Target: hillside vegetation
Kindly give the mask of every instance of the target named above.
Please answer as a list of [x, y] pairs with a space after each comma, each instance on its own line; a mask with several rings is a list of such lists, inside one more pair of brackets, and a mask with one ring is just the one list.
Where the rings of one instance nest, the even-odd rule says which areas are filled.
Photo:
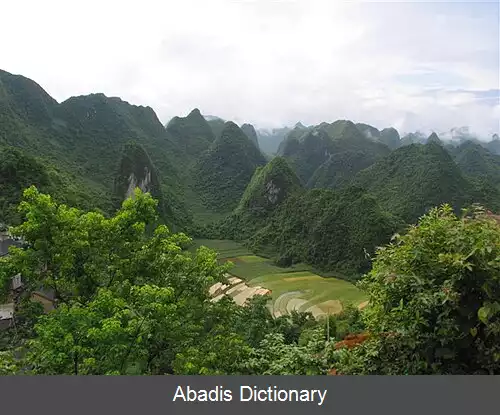
[[196, 156], [207, 149], [214, 140], [216, 136], [207, 122], [198, 109], [193, 109], [186, 118], [176, 117], [171, 119], [166, 128], [167, 132], [173, 137], [180, 148], [182, 148], [185, 153], [192, 156]]
[[[315, 173], [319, 168], [320, 183], [330, 186], [336, 182], [336, 175], [342, 176], [352, 174], [365, 167], [374, 160], [389, 153], [389, 148], [385, 145], [366, 137], [351, 121], [340, 120], [331, 124], [323, 123], [312, 129], [297, 127], [289, 133], [279, 150], [280, 154], [287, 159], [303, 183], [309, 183], [313, 187], [319, 178], [313, 177]], [[352, 163], [352, 158], [364, 159], [358, 163]], [[326, 180], [325, 175], [329, 176]]]
[[[10, 231], [27, 242], [24, 248], [12, 249], [9, 256], [0, 258], [0, 297], [5, 298], [9, 293], [11, 275], [22, 274], [24, 282], [21, 295], [16, 298], [15, 324], [0, 331], [0, 375], [258, 375], [382, 374], [391, 375], [426, 374], [500, 374], [498, 356], [500, 339], [498, 333], [500, 302], [497, 287], [500, 252], [500, 224], [478, 207], [457, 217], [450, 206], [433, 209], [414, 226], [375, 253], [373, 267], [360, 284], [368, 296], [368, 305], [362, 308], [345, 303], [338, 314], [327, 316], [329, 325], [300, 310], [315, 310], [306, 299], [289, 298], [285, 309], [282, 304], [284, 283], [303, 288], [305, 279], [311, 279], [315, 301], [328, 290], [359, 301], [359, 291], [345, 282], [320, 281], [312, 274], [267, 275], [252, 279], [250, 284], [268, 284], [278, 294], [271, 313], [267, 306], [269, 297], [255, 297], [240, 307], [229, 295], [212, 302], [208, 289], [216, 282], [225, 283], [230, 264], [219, 265], [216, 252], [202, 246], [192, 251], [187, 250], [192, 241], [185, 235], [172, 233], [163, 225], [156, 225], [156, 201], [139, 190], [109, 219], [98, 213], [69, 208], [31, 187], [25, 191], [21, 211], [26, 219]], [[55, 309], [46, 314], [39, 304], [29, 299], [40, 286], [52, 290], [57, 301]], [[311, 190], [309, 210], [317, 200], [326, 205], [335, 193], [324, 190]], [[344, 202], [352, 213], [358, 199], [365, 210], [372, 203], [353, 191]], [[284, 315], [280, 311], [299, 305], [299, 311]], [[263, 263], [259, 258], [246, 255], [244, 261]], [[329, 311], [334, 304], [326, 301], [323, 306]], [[335, 217], [348, 215], [337, 210]], [[33, 267], [34, 263], [43, 263], [45, 267]]]
[[451, 157], [444, 148], [434, 142], [426, 145], [415, 144], [403, 147], [396, 150], [370, 167], [358, 173], [352, 183], [365, 189], [379, 202], [382, 209], [402, 218], [406, 223], [411, 223], [430, 209], [443, 203], [449, 203], [458, 208], [463, 207], [475, 201], [472, 196], [472, 186], [463, 176]]
[[241, 129], [247, 136], [255, 145], [259, 149], [259, 145], [257, 133], [253, 125], [245, 123], [241, 125]]
[[195, 186], [206, 206], [215, 210], [228, 212], [236, 207], [257, 167], [265, 165], [267, 161], [255, 145], [237, 125], [232, 122], [227, 122], [221, 136], [217, 138], [208, 150], [200, 157], [195, 168]]
[[59, 189], [60, 194], [73, 194], [73, 186], [86, 196], [74, 199], [74, 203], [89, 202], [79, 206], [93, 206], [102, 208], [106, 212], [112, 212], [115, 176], [120, 162], [120, 155], [125, 144], [130, 141], [136, 141], [151, 155], [152, 159], [162, 176], [162, 187], [170, 202], [177, 218], [186, 217], [182, 194], [182, 173], [177, 167], [180, 160], [185, 159], [185, 155], [162, 125], [151, 108], [134, 106], [118, 98], [111, 98], [101, 94], [73, 97], [61, 103], [57, 103], [37, 84], [28, 78], [0, 71], [0, 144], [21, 148], [25, 154], [40, 157], [61, 172], [61, 177], [70, 177], [71, 180], [60, 180]]
[[[14, 306], [13, 323], [0, 331], [0, 374], [172, 375], [281, 374], [500, 374], [500, 299], [498, 291], [500, 247], [500, 163], [497, 137], [489, 143], [465, 139], [471, 135], [464, 129], [456, 141], [416, 132], [400, 137], [397, 130], [344, 120], [307, 126], [301, 123], [267, 132], [202, 114], [196, 108], [185, 117], [173, 117], [165, 127], [150, 107], [132, 105], [118, 98], [97, 94], [73, 97], [59, 104], [32, 80], [0, 70], [0, 222], [25, 243], [0, 258], [0, 298]], [[211, 296], [210, 289], [217, 283], [228, 288], [232, 264], [233, 273], [243, 278], [251, 291], [264, 286], [272, 292], [252, 297]], [[45, 313], [32, 298], [41, 287], [54, 295], [54, 310]], [[13, 275], [22, 274], [23, 286], [16, 294], [10, 290]], [[194, 244], [188, 235], [199, 238], [219, 252]], [[270, 157], [268, 149], [273, 148], [280, 156]]]
[[323, 270], [331, 270], [354, 278], [369, 268], [369, 259], [366, 254], [374, 251], [375, 247], [387, 241], [396, 230], [398, 223], [396, 219], [381, 210], [375, 199], [363, 193], [360, 189], [349, 188], [341, 192], [316, 189], [290, 197], [276, 213], [268, 220], [266, 225], [250, 238], [250, 245], [258, 252], [269, 252], [277, 258], [277, 264], [288, 265], [298, 262], [305, 262]]

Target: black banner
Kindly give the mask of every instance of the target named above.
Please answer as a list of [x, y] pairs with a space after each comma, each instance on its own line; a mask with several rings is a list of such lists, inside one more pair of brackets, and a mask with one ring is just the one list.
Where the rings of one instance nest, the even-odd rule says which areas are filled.
[[500, 376], [459, 376], [385, 377], [373, 376], [361, 377], [339, 376], [308, 377], [284, 376], [244, 376], [211, 377], [193, 376], [121, 377], [61, 377], [29, 376], [23, 377], [0, 377], [0, 414], [75, 415], [112, 414], [129, 415], [168, 414], [239, 414], [343, 414], [396, 414], [400, 415], [461, 414], [476, 415], [497, 413], [500, 387]]

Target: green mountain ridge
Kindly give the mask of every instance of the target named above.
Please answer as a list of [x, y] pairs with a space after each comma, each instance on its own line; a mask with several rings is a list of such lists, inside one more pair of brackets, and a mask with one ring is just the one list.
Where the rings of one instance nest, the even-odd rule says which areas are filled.
[[329, 188], [333, 189], [348, 185], [356, 173], [372, 165], [377, 159], [375, 155], [362, 151], [346, 151], [330, 155], [329, 159], [319, 166], [307, 183], [307, 187], [312, 188]]
[[[354, 217], [361, 215], [357, 210], [364, 205], [385, 238], [395, 223], [411, 223], [433, 206], [448, 202], [459, 208], [474, 202], [484, 202], [490, 209], [498, 210], [500, 198], [496, 157], [482, 148], [441, 147], [439, 138], [431, 136], [428, 144], [403, 145], [405, 141], [425, 140], [421, 133], [411, 134], [400, 140], [398, 132], [392, 128], [378, 130], [370, 125], [343, 120], [306, 127], [299, 122], [293, 127], [274, 130], [286, 135], [277, 152], [282, 155], [268, 162], [255, 144], [260, 145], [257, 132], [251, 124], [236, 125], [216, 117], [204, 118], [197, 108], [184, 117], [173, 117], [165, 128], [150, 107], [134, 106], [119, 98], [96, 94], [74, 97], [58, 104], [37, 83], [0, 71], [0, 148], [16, 147], [23, 151], [13, 159], [27, 157], [26, 165], [37, 164], [35, 178], [12, 179], [14, 197], [4, 199], [5, 211], [10, 212], [20, 194], [21, 184], [38, 184], [69, 204], [112, 212], [136, 185], [152, 193], [159, 202], [160, 215], [170, 227], [196, 232], [209, 224], [260, 249], [264, 247], [282, 258], [301, 259], [319, 267], [335, 266], [320, 255], [326, 255], [314, 240], [339, 251], [334, 260], [344, 264], [335, 268], [345, 269], [348, 262], [358, 270], [364, 267], [359, 248], [347, 239], [360, 242], [369, 251], [375, 248], [358, 235], [363, 232], [351, 222], [347, 230], [352, 234], [342, 242], [353, 249], [351, 254], [301, 227], [326, 228], [329, 233], [325, 238], [333, 238], [337, 231], [325, 222], [330, 221], [341, 229], [343, 225], [330, 215], [352, 205]], [[301, 248], [292, 252], [284, 237], [289, 237]], [[311, 254], [301, 237], [322, 254]], [[309, 206], [316, 218], [301, 218]], [[353, 193], [360, 199], [359, 207], [351, 197]], [[320, 214], [321, 205], [325, 208], [325, 216]], [[361, 222], [367, 229], [371, 229], [369, 223]], [[304, 189], [315, 188], [318, 192]]]
[[233, 212], [220, 223], [216, 225], [216, 233], [222, 237], [240, 240], [245, 240], [265, 225], [267, 221], [291, 195], [304, 191], [300, 181], [284, 158], [279, 157], [275, 157], [264, 166], [257, 168], [241, 199]]
[[461, 207], [472, 202], [472, 186], [462, 175], [460, 170], [446, 150], [438, 144], [432, 142], [426, 145], [414, 144], [397, 149], [387, 156], [368, 168], [358, 173], [353, 180], [353, 185], [364, 188], [377, 199], [383, 209], [401, 218], [408, 223], [412, 223], [430, 208], [445, 203], [450, 203], [456, 207]]
[[170, 120], [166, 127], [167, 132], [176, 140], [176, 142], [183, 150], [187, 155], [195, 156], [206, 150], [215, 139], [216, 136], [209, 124], [201, 114], [198, 109], [194, 109], [189, 113], [187, 117], [175, 117]]
[[246, 123], [245, 123], [241, 125], [241, 129], [247, 136], [256, 146], [258, 149], [259, 147], [258, 136], [256, 131], [253, 125]]
[[211, 129], [213, 133], [215, 138], [219, 138], [221, 134], [224, 129], [226, 121], [222, 119], [218, 118], [214, 118], [214, 119], [207, 120], [207, 122]]
[[379, 141], [384, 144], [388, 146], [391, 150], [393, 150], [400, 147], [401, 145], [401, 139], [399, 133], [395, 128], [390, 127], [388, 128], [384, 128], [381, 132], [380, 138]]
[[298, 178], [290, 167], [285, 159], [280, 157], [275, 157], [263, 167], [258, 167], [255, 172], [242, 197], [235, 211], [237, 213], [245, 212], [255, 217], [259, 217], [266, 216], [280, 205], [288, 196], [303, 189]]
[[441, 146], [444, 146], [443, 142], [441, 140], [438, 135], [434, 132], [430, 134], [430, 135], [427, 139], [426, 143], [433, 143], [437, 144]]
[[211, 209], [228, 212], [236, 207], [257, 167], [265, 165], [266, 160], [260, 151], [241, 129], [234, 122], [227, 122], [221, 136], [216, 139], [208, 150], [201, 155], [194, 168], [195, 183], [196, 189], [201, 196], [204, 204]]
[[[323, 176], [327, 173], [332, 173], [333, 177], [328, 180], [323, 178], [320, 182], [335, 182], [336, 170], [332, 171], [333, 168], [349, 163], [337, 163], [336, 158], [360, 152], [367, 153], [367, 160], [379, 158], [389, 153], [390, 149], [385, 145], [368, 138], [351, 121], [339, 120], [331, 124], [323, 123], [311, 129], [295, 129], [289, 135], [280, 148], [280, 154], [286, 158], [304, 183], [316, 184], [316, 178], [311, 179], [319, 167], [329, 160], [335, 160], [323, 168], [324, 172], [317, 175]], [[340, 171], [340, 175], [345, 174]]]
[[[21, 148], [26, 154], [42, 158], [59, 169], [63, 176], [75, 178], [81, 193], [87, 194], [82, 199], [87, 199], [89, 204], [109, 212], [113, 209], [115, 171], [119, 166], [121, 150], [128, 141], [137, 141], [151, 156], [153, 161], [163, 178], [163, 192], [170, 199], [178, 218], [184, 218], [186, 209], [183, 205], [182, 174], [177, 167], [178, 161], [186, 158], [185, 154], [161, 124], [151, 107], [135, 106], [119, 98], [107, 97], [101, 93], [84, 96], [72, 97], [60, 104], [50, 98], [46, 92], [34, 82], [26, 78], [0, 71], [0, 144]], [[66, 179], [61, 185], [67, 186], [69, 191], [74, 184]]]
[[382, 211], [374, 198], [368, 195], [361, 189], [351, 187], [339, 192], [322, 189], [315, 189], [302, 193], [297, 193], [288, 198], [270, 218], [265, 226], [255, 233], [249, 240], [249, 245], [258, 252], [263, 252], [276, 258], [277, 264], [285, 266], [301, 262], [309, 264], [320, 270], [334, 271], [349, 278], [355, 278], [368, 269], [370, 262], [365, 253], [374, 251], [375, 247], [388, 241], [401, 224], [389, 214]]

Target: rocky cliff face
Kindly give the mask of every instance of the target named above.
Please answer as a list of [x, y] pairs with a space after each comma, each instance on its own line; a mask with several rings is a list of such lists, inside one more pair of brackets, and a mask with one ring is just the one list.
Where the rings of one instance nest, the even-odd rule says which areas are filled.
[[138, 144], [134, 142], [129, 142], [124, 148], [120, 162], [118, 174], [115, 180], [115, 206], [117, 209], [126, 198], [134, 197], [134, 190], [137, 188], [146, 193], [150, 193], [156, 199], [160, 201], [160, 215], [163, 208], [163, 197], [158, 173], [145, 150]]
[[134, 197], [134, 191], [137, 187], [141, 189], [142, 192], [151, 192], [152, 174], [146, 165], [144, 168], [144, 174], [142, 178], [137, 178], [133, 172], [130, 173], [128, 180], [129, 185], [128, 186], [125, 197], [126, 198]]
[[300, 181], [288, 164], [284, 158], [276, 157], [264, 167], [258, 168], [246, 190], [235, 212], [239, 214], [254, 216], [261, 216], [265, 217], [287, 198], [292, 194], [302, 189]]

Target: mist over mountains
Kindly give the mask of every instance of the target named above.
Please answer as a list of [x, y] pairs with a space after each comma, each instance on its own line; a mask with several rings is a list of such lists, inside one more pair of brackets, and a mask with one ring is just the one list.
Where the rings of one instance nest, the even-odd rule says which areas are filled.
[[[14, 209], [24, 187], [32, 183], [49, 190], [62, 202], [89, 209], [98, 209], [111, 215], [136, 187], [151, 193], [159, 202], [158, 210], [160, 217], [169, 227], [203, 237], [210, 236], [240, 240], [287, 262], [305, 261], [319, 267], [333, 267], [335, 263], [346, 274], [356, 274], [367, 267], [361, 258], [362, 248], [373, 250], [378, 234], [386, 236], [400, 224], [413, 222], [435, 205], [449, 203], [457, 209], [481, 202], [492, 210], [500, 209], [500, 139], [477, 137], [465, 126], [443, 133], [418, 131], [404, 134], [389, 126], [379, 129], [371, 125], [344, 119], [305, 126], [302, 122], [268, 131], [246, 122], [240, 124], [212, 115], [205, 117], [197, 107], [185, 115], [175, 116], [164, 126], [151, 108], [133, 105], [116, 97], [108, 97], [100, 93], [74, 97], [59, 103], [47, 94], [39, 84], [25, 77], [0, 71], [0, 147], [5, 173], [0, 193], [0, 222], [15, 223], [21, 219]], [[321, 228], [332, 219], [331, 214], [350, 211], [356, 216], [370, 213], [380, 232], [367, 239], [355, 237], [364, 231], [346, 218], [336, 225], [352, 238], [333, 248], [338, 253], [334, 261], [322, 250], [331, 243], [323, 239], [320, 246], [315, 234], [304, 234], [304, 229]], [[318, 224], [303, 222], [308, 208], [317, 212]], [[281, 245], [283, 238], [297, 243]], [[313, 254], [304, 252], [313, 248], [320, 251]], [[308, 246], [298, 243], [309, 240]]]
[[[151, 107], [140, 106], [100, 93], [72, 97], [58, 104], [36, 81], [0, 70], [0, 224], [30, 237], [31, 245], [2, 257], [0, 273], [7, 288], [13, 271], [36, 279], [33, 288], [48, 284], [60, 305], [38, 320], [34, 330], [45, 330], [44, 324], [68, 324], [56, 332], [79, 336], [94, 346], [103, 370], [91, 359], [76, 361], [51, 328], [44, 337], [32, 331], [22, 335], [40, 344], [35, 355], [38, 373], [82, 373], [82, 367], [89, 362], [89, 374], [105, 373], [188, 374], [269, 373], [323, 374], [339, 361], [311, 363], [325, 349], [323, 316], [332, 320], [332, 345], [366, 329], [360, 313], [380, 309], [381, 320], [401, 309], [411, 313], [400, 331], [404, 334], [423, 318], [440, 320], [442, 307], [449, 307], [450, 276], [460, 281], [459, 290], [492, 292], [481, 280], [487, 273], [472, 267], [470, 258], [489, 271], [496, 286], [500, 208], [500, 138], [475, 137], [466, 127], [443, 133], [418, 131], [404, 134], [389, 125], [381, 128], [343, 118], [311, 125], [297, 124], [272, 130], [262, 130], [254, 125], [204, 115], [198, 107], [172, 118], [165, 126]], [[416, 351], [428, 359], [428, 349], [440, 354], [442, 334], [434, 334], [434, 324], [424, 321], [420, 330], [429, 330], [437, 339], [416, 349], [414, 341], [402, 346], [414, 360]], [[464, 337], [473, 344], [478, 336], [471, 331], [469, 314], [481, 319], [481, 302], [464, 297], [475, 309], [463, 318], [462, 304], [455, 305], [465, 322], [456, 347], [459, 351]], [[377, 367], [367, 365], [369, 373], [410, 373], [391, 356]], [[94, 337], [103, 326], [118, 330], [125, 315], [135, 319], [130, 331], [118, 331], [117, 337]], [[400, 284], [410, 289], [390, 300], [390, 313], [375, 304], [379, 295], [391, 295]], [[367, 301], [357, 284], [375, 276], [381, 279]], [[132, 369], [126, 371], [108, 351], [118, 343]], [[242, 273], [235, 279], [228, 275], [227, 259], [237, 261]], [[429, 373], [464, 373], [463, 366], [446, 369], [434, 368]], [[294, 368], [276, 366], [272, 373], [265, 367], [287, 358]], [[48, 349], [61, 359], [71, 358], [63, 366], [46, 357]], [[226, 258], [206, 246], [226, 247]], [[145, 319], [149, 318], [140, 341], [135, 336]], [[407, 306], [417, 294], [423, 298], [415, 308]], [[7, 341], [1, 357], [17, 349]], [[115, 324], [108, 324], [110, 313], [120, 313]], [[306, 363], [296, 363], [297, 352], [307, 357]], [[498, 337], [483, 336], [497, 348]], [[411, 370], [428, 374], [426, 365]], [[128, 359], [131, 344], [139, 351]], [[462, 211], [469, 212], [465, 219], [454, 216]], [[434, 282], [435, 277], [444, 280], [443, 286]], [[414, 245], [400, 244], [403, 237]], [[264, 360], [255, 363], [259, 352]]]

